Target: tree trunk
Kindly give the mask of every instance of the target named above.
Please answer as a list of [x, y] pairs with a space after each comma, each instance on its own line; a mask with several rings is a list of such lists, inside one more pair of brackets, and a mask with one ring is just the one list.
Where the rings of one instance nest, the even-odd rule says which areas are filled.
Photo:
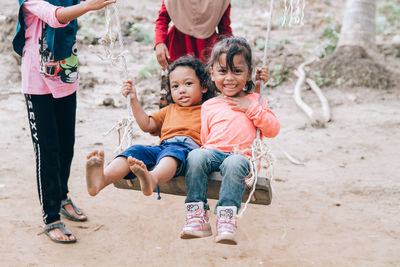
[[375, 37], [375, 0], [347, 0], [346, 5], [346, 9], [340, 34], [339, 42], [338, 43], [337, 48], [344, 46], [358, 46], [362, 48], [367, 51], [375, 50], [376, 46]]
[[332, 82], [337, 85], [341, 84], [351, 87], [368, 87], [373, 88], [386, 89], [394, 86], [395, 77], [382, 65], [376, 61], [382, 58], [376, 55], [375, 26], [375, 0], [347, 0], [345, 12], [338, 44], [334, 53], [321, 61], [312, 65], [312, 69], [318, 69], [323, 77], [329, 77]]

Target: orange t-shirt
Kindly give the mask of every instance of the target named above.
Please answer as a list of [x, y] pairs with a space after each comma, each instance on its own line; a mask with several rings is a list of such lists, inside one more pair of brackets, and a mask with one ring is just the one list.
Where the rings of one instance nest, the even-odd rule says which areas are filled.
[[177, 136], [185, 136], [189, 137], [198, 144], [201, 145], [200, 137], [201, 119], [201, 105], [192, 106], [186, 107], [182, 107], [173, 103], [168, 106], [163, 108], [158, 111], [150, 115], [155, 121], [159, 127], [158, 131], [151, 133], [153, 135], [160, 136], [160, 143], [165, 140]]

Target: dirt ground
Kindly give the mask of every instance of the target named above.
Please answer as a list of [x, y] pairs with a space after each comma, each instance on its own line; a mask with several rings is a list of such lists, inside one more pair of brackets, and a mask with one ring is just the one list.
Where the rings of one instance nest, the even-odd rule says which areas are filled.
[[[289, 73], [286, 81], [274, 88], [268, 88], [264, 94], [281, 123], [281, 133], [270, 143], [276, 158], [273, 201], [269, 206], [249, 205], [238, 226], [238, 246], [217, 245], [212, 238], [181, 240], [178, 235], [184, 222], [184, 197], [162, 194], [162, 200], [157, 200], [156, 196], [146, 197], [137, 191], [120, 190], [110, 186], [95, 197], [87, 195], [84, 175], [85, 155], [95, 149], [103, 148], [109, 161], [117, 144], [116, 132], [103, 136], [116, 122], [127, 115], [125, 101], [119, 94], [123, 71], [103, 61], [96, 55], [105, 53], [100, 45], [89, 46], [105, 33], [105, 26], [97, 21], [105, 18], [103, 12], [90, 13], [81, 18], [80, 72], [81, 84], [78, 95], [77, 123], [75, 153], [69, 185], [72, 199], [89, 215], [89, 221], [82, 223], [64, 221], [79, 239], [76, 244], [62, 245], [51, 242], [41, 231], [42, 221], [36, 186], [34, 157], [23, 96], [20, 92], [20, 81], [18, 65], [11, 51], [10, 42], [16, 23], [17, 4], [13, 2], [2, 3], [0, 14], [0, 62], [3, 67], [0, 76], [0, 167], [0, 266], [313, 266], [400, 266], [400, 130], [400, 91], [398, 87], [387, 90], [325, 86], [322, 89], [330, 104], [333, 119], [322, 128], [315, 128], [293, 100], [293, 90], [296, 80], [293, 69], [317, 52], [323, 41], [321, 34], [323, 29], [341, 21], [344, 9], [344, 1], [307, 1], [304, 27], [283, 28], [278, 26], [281, 12], [277, 11], [271, 35], [271, 41], [278, 45], [285, 39], [291, 42], [270, 50], [270, 67], [284, 63]], [[129, 73], [137, 85], [146, 111], [155, 110], [160, 81], [159, 70], [154, 71], [155, 61], [152, 43], [145, 41], [147, 35], [153, 36], [155, 20], [161, 1], [120, 1], [120, 16], [123, 23], [136, 23], [144, 40], [134, 42], [132, 33], [125, 40]], [[247, 38], [252, 45], [258, 67], [262, 56], [262, 49], [257, 48], [257, 40], [265, 35], [265, 10], [268, 5], [263, 1], [238, 1], [233, 1], [231, 18], [234, 34]], [[380, 58], [383, 65], [398, 73], [400, 59], [393, 53], [387, 53]], [[317, 97], [309, 90], [303, 90], [304, 100], [318, 113], [322, 112]], [[137, 144], [155, 144], [157, 139], [136, 130]], [[304, 164], [296, 166], [286, 158], [285, 152], [289, 153]], [[378, 42], [390, 41], [390, 36], [378, 35]], [[108, 98], [114, 101], [113, 105], [105, 106], [102, 101]], [[282, 10], [283, 1], [277, 1], [276, 10]], [[211, 218], [215, 233], [215, 217]], [[217, 202], [211, 199], [211, 207]]]

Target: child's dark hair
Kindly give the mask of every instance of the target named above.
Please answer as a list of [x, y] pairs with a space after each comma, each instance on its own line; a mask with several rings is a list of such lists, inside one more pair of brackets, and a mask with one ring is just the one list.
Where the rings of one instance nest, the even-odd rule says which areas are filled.
[[[252, 68], [252, 52], [250, 46], [244, 38], [240, 37], [231, 37], [222, 40], [215, 44], [210, 57], [208, 65], [212, 68], [215, 62], [219, 62], [220, 56], [226, 53], [226, 67], [232, 71], [234, 70], [233, 60], [234, 56], [239, 55], [243, 55], [249, 70], [253, 69]], [[244, 93], [248, 94], [253, 90], [255, 86], [252, 80], [246, 82]], [[216, 87], [214, 82], [211, 82], [210, 88], [213, 88], [213, 90], [218, 90]]]
[[168, 103], [173, 103], [173, 100], [171, 94], [170, 81], [169, 77], [171, 72], [178, 67], [187, 67], [192, 68], [195, 72], [200, 82], [201, 87], [209, 89], [202, 96], [202, 102], [203, 102], [215, 96], [216, 96], [216, 91], [209, 88], [209, 84], [210, 76], [209, 72], [204, 63], [203, 63], [198, 59], [190, 55], [181, 57], [168, 66], [168, 72], [167, 79], [168, 91], [166, 97]]

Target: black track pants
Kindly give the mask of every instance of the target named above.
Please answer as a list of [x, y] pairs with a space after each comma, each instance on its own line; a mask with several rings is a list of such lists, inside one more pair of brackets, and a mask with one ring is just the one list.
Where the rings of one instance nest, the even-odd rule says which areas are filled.
[[76, 93], [65, 97], [55, 99], [51, 94], [45, 95], [32, 95], [26, 94], [25, 96], [31, 133], [36, 159], [36, 171], [39, 199], [42, 206], [42, 215], [45, 225], [61, 219], [59, 215], [61, 200], [66, 199], [68, 191], [68, 181], [71, 163], [73, 157], [75, 137], [76, 99]]

